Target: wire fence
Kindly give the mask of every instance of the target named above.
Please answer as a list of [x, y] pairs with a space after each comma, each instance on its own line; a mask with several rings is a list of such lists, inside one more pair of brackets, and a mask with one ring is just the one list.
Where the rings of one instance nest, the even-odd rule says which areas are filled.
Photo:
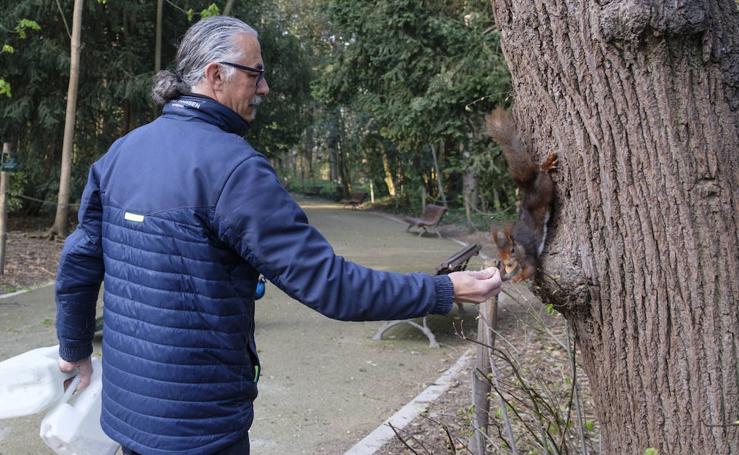
[[[36, 202], [46, 205], [60, 206], [61, 205], [57, 202], [40, 199], [25, 195], [14, 194], [10, 194], [11, 197], [13, 197], [31, 201]], [[80, 204], [78, 203], [73, 203], [65, 205], [68, 207], [79, 208]]]

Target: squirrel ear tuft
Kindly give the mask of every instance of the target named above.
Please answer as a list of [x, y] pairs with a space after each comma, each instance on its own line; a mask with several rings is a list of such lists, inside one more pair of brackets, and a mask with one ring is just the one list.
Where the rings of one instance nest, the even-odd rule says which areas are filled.
[[491, 240], [496, 246], [499, 250], [508, 248], [510, 242], [509, 237], [504, 231], [500, 231], [495, 225], [491, 225]]
[[509, 222], [504, 225], [504, 232], [507, 237], [512, 238], [513, 224]]

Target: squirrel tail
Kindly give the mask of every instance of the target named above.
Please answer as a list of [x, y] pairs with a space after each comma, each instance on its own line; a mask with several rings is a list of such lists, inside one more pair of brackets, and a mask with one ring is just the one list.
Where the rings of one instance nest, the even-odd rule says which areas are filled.
[[503, 107], [498, 106], [492, 113], [486, 116], [486, 122], [489, 134], [500, 146], [508, 165], [509, 173], [514, 181], [521, 186], [525, 185], [534, 176], [536, 169], [529, 154], [525, 149], [518, 136], [515, 125], [509, 113]]

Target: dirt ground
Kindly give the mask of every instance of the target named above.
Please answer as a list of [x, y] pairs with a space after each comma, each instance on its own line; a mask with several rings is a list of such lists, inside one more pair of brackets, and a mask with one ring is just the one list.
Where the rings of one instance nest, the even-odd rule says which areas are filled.
[[4, 272], [0, 277], [0, 295], [45, 284], [54, 280], [59, 257], [63, 244], [62, 240], [49, 240], [45, 238], [43, 230], [35, 230], [12, 230], [8, 232], [6, 247], [6, 258]]
[[46, 232], [53, 223], [53, 219], [46, 217], [25, 217], [9, 216], [8, 221], [8, 227], [4, 273], [0, 275], [0, 295], [37, 287], [51, 282], [55, 279], [57, 265], [63, 245], [63, 239], [49, 240]]
[[[505, 283], [499, 308], [496, 347], [500, 352], [496, 357], [501, 393], [508, 402], [507, 409], [518, 453], [565, 453], [564, 446], [572, 452], [584, 442], [588, 449], [585, 453], [599, 453], [599, 430], [595, 416], [587, 377], [578, 363], [576, 367], [577, 377], [576, 383], [582, 415], [582, 435], [578, 430], [576, 407], [567, 405], [574, 398], [572, 384], [572, 364], [566, 347], [568, 340], [565, 319], [557, 313], [550, 314], [545, 305], [525, 285]], [[396, 431], [397, 437], [377, 453], [381, 455], [416, 454], [472, 454], [470, 437], [474, 434], [471, 377], [475, 369], [471, 361], [460, 380], [428, 408], [423, 414], [404, 429]], [[487, 454], [510, 453], [511, 449], [506, 445], [505, 426], [499, 397], [493, 389], [490, 413], [490, 427], [487, 439]], [[496, 251], [487, 232], [474, 231], [466, 226], [450, 224], [441, 227], [439, 231], [446, 237], [481, 245], [481, 253], [495, 259]], [[568, 428], [563, 439], [551, 413], [542, 412], [541, 420], [536, 417], [535, 407], [546, 408], [548, 403], [554, 409]], [[540, 427], [550, 424], [549, 432], [554, 441], [547, 450], [538, 442]], [[474, 339], [476, 327], [468, 327], [465, 336]], [[513, 365], [508, 365], [503, 356], [512, 360]], [[555, 444], [562, 452], [554, 449]], [[514, 374], [514, 366], [519, 374]]]
[[[578, 434], [577, 416], [574, 408], [567, 414], [568, 404], [572, 395], [572, 366], [564, 346], [567, 342], [565, 321], [559, 314], [548, 314], [545, 306], [524, 287], [506, 285], [506, 291], [514, 302], [500, 306], [497, 346], [502, 351], [496, 358], [501, 393], [510, 402], [505, 408], [511, 421], [517, 448], [522, 453], [542, 453], [546, 451], [541, 444], [540, 421], [548, 422], [553, 445], [575, 447], [584, 439], [591, 453], [598, 451], [598, 430], [593, 413], [587, 379], [578, 365], [577, 383], [582, 407], [583, 435]], [[470, 437], [473, 433], [470, 377], [474, 366], [469, 364], [465, 375], [424, 413], [404, 429], [398, 431], [399, 436], [377, 453], [385, 455], [416, 453], [434, 454], [469, 453]], [[11, 220], [11, 229], [8, 235], [5, 273], [0, 276], [0, 295], [45, 284], [53, 280], [63, 242], [59, 240], [49, 240], [44, 236], [47, 220], [27, 219]], [[488, 453], [507, 452], [503, 408], [497, 405], [499, 398], [493, 392], [495, 404], [491, 406]], [[487, 256], [494, 257], [495, 251], [486, 233], [473, 231], [464, 226], [446, 225], [440, 229], [442, 235], [469, 243], [479, 243]], [[563, 423], [554, 425], [555, 418], [546, 415], [536, 418], [535, 403], [540, 408], [550, 408], [560, 415]], [[475, 327], [461, 327], [459, 336], [474, 337]], [[569, 428], [564, 437], [559, 429]]]

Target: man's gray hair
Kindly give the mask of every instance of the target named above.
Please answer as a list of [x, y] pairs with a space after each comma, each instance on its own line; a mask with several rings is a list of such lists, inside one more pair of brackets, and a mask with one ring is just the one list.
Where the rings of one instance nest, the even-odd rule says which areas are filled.
[[[237, 61], [243, 57], [241, 51], [236, 44], [236, 38], [240, 35], [245, 33], [257, 36], [257, 32], [250, 26], [238, 19], [226, 16], [213, 16], [199, 21], [188, 29], [179, 46], [176, 59], [174, 72], [169, 70], [160, 71], [155, 75], [152, 91], [152, 97], [157, 105], [162, 105], [183, 94], [191, 91], [193, 86], [197, 85], [205, 76], [204, 68], [212, 62], [225, 61]], [[236, 69], [223, 65], [222, 68], [226, 78], [230, 78]]]

